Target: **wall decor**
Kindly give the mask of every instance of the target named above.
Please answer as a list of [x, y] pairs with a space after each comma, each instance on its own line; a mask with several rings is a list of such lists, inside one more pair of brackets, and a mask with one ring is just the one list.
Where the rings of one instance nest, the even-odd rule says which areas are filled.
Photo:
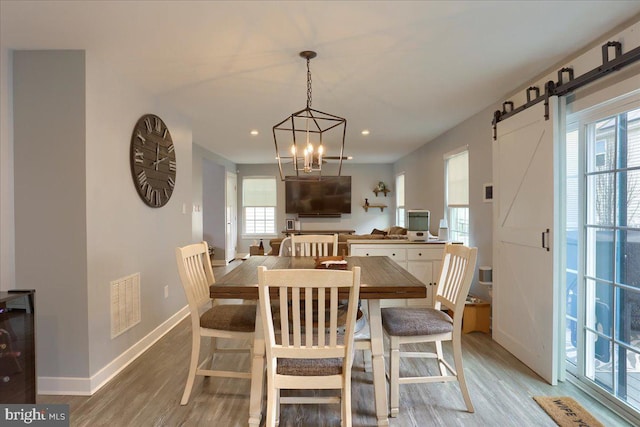
[[153, 114], [146, 114], [139, 118], [133, 130], [130, 148], [130, 164], [133, 181], [137, 191], [144, 203], [151, 207], [158, 208], [164, 206], [170, 199], [176, 183], [176, 158], [175, 149], [169, 129], [161, 118]]

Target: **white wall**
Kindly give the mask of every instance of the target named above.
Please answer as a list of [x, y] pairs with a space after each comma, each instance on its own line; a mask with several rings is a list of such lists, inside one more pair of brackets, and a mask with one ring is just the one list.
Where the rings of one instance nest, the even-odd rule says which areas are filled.
[[[352, 177], [352, 201], [351, 214], [343, 214], [341, 218], [301, 218], [301, 230], [353, 229], [358, 234], [368, 234], [375, 228], [382, 229], [395, 224], [395, 195], [394, 190], [395, 182], [391, 164], [351, 164], [344, 162], [341, 175]], [[283, 237], [281, 231], [285, 229], [285, 219], [297, 217], [291, 214], [285, 214], [285, 187], [284, 182], [280, 181], [278, 168], [276, 164], [246, 164], [238, 166], [238, 227], [239, 245], [238, 252], [247, 253], [254, 239], [242, 239], [242, 178], [246, 176], [277, 176], [277, 200], [276, 225], [277, 237]], [[377, 198], [372, 191], [380, 180], [385, 182], [392, 192], [385, 198], [381, 193]], [[389, 206], [382, 212], [377, 208], [370, 209], [366, 213], [363, 208], [365, 197], [369, 199], [370, 204], [385, 204]], [[328, 176], [337, 174], [337, 169], [332, 165], [323, 167], [323, 174]], [[264, 244], [267, 251], [269, 238], [264, 238]]]
[[[488, 108], [459, 125], [400, 160], [394, 164], [394, 173], [405, 172], [405, 203], [408, 209], [415, 208], [425, 208], [431, 210], [431, 233], [436, 234], [438, 230], [439, 220], [444, 217], [444, 154], [468, 144], [469, 159], [470, 245], [478, 247], [478, 265], [491, 265], [492, 255], [492, 204], [483, 202], [483, 184], [491, 182], [492, 173], [491, 140], [492, 134], [490, 124], [494, 108]], [[474, 283], [471, 293], [489, 300], [488, 287]]]
[[87, 298], [87, 231], [85, 177], [85, 56], [84, 51], [15, 51], [14, 66], [15, 208], [15, 256], [16, 282], [19, 288], [36, 288], [37, 368], [39, 376], [87, 377], [89, 373], [88, 345], [89, 333]]
[[[112, 75], [102, 59], [81, 51], [18, 51], [14, 54], [17, 78], [13, 87], [16, 137], [3, 130], [3, 150], [16, 150], [15, 163], [2, 159], [15, 173], [16, 240], [15, 245], [16, 281], [19, 287], [37, 288], [38, 377], [48, 385], [72, 392], [85, 393], [96, 386], [95, 378], [104, 379], [134, 355], [127, 353], [183, 308], [187, 304], [176, 270], [175, 247], [192, 242], [191, 210], [183, 212], [182, 206], [192, 206], [192, 135], [186, 120], [119, 76]], [[138, 118], [147, 112], [161, 116], [172, 134], [178, 163], [176, 185], [172, 198], [164, 207], [157, 209], [146, 206], [138, 196], [130, 171], [129, 152], [132, 129]], [[137, 272], [141, 274], [141, 323], [112, 340], [110, 336], [110, 281]], [[12, 123], [12, 117], [3, 110], [2, 122]], [[11, 105], [11, 97], [3, 96], [2, 105]], [[3, 250], [7, 245], [5, 239], [7, 225], [3, 224]], [[8, 64], [2, 63], [2, 76], [6, 75]], [[169, 286], [169, 298], [164, 298], [164, 286]], [[3, 190], [3, 202], [12, 200]]]
[[14, 208], [13, 147], [13, 107], [13, 69], [13, 52], [3, 48], [0, 52], [0, 94], [4, 94], [0, 98], [0, 292], [15, 288], [15, 252]]
[[192, 206], [187, 209], [192, 209], [192, 242], [206, 240], [216, 248], [215, 259], [224, 260], [225, 250], [225, 230], [226, 224], [225, 211], [226, 171], [236, 173], [236, 165], [227, 159], [212, 152], [194, 143], [193, 145]]
[[[175, 247], [191, 243], [191, 211], [183, 213], [182, 206], [191, 204], [192, 168], [192, 132], [186, 120], [166, 105], [154, 99], [119, 76], [113, 74], [103, 59], [87, 52], [86, 103], [87, 136], [86, 147], [87, 228], [88, 296], [90, 351], [90, 370], [93, 375], [185, 306], [186, 301], [176, 268]], [[161, 117], [169, 128], [175, 148], [177, 164], [176, 186], [169, 202], [161, 208], [152, 208], [143, 203], [135, 188], [130, 169], [129, 153], [132, 130], [139, 117], [146, 113], [154, 113]], [[141, 274], [142, 319], [140, 324], [112, 340], [110, 336], [110, 309], [109, 286], [111, 281], [137, 272]], [[169, 298], [164, 299], [164, 288], [169, 285]]]

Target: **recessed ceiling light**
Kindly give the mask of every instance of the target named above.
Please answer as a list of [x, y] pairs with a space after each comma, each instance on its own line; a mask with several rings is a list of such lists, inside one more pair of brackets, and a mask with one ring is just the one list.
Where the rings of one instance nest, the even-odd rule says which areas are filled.
[[369, 135], [370, 133], [371, 132], [367, 129], [365, 129], [361, 131], [361, 134], [364, 135]]
[[251, 135], [255, 136], [259, 134], [258, 130], [254, 129], [255, 130], [251, 130], [250, 133]]

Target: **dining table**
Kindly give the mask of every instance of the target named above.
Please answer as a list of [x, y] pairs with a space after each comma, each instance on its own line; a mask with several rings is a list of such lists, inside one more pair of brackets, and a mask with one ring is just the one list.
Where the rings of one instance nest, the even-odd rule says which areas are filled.
[[[360, 299], [367, 304], [368, 310], [374, 391], [375, 409], [378, 426], [389, 426], [388, 414], [387, 389], [385, 373], [383, 336], [381, 314], [381, 300], [420, 298], [426, 298], [426, 285], [398, 264], [386, 256], [346, 256], [347, 270], [357, 266], [361, 267]], [[311, 257], [250, 256], [227, 274], [217, 279], [210, 287], [210, 296], [215, 299], [231, 299], [258, 300], [258, 266], [264, 266], [270, 269], [310, 269], [317, 268], [317, 260]], [[258, 427], [261, 421], [265, 375], [265, 342], [260, 313], [257, 311], [253, 348], [251, 387], [250, 393], [249, 426]], [[258, 303], [255, 310], [259, 310]]]

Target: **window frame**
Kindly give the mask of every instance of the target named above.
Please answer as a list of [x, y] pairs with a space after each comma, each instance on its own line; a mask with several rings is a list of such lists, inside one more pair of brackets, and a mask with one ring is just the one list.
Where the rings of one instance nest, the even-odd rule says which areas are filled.
[[[266, 175], [264, 176], [242, 176], [242, 194], [241, 198], [242, 202], [242, 231], [241, 238], [246, 239], [255, 239], [274, 238], [278, 236], [277, 225], [278, 221], [277, 216], [277, 176]], [[245, 204], [245, 196], [246, 184], [248, 180], [260, 180], [272, 180], [274, 185], [273, 205], [259, 205]], [[267, 209], [271, 209], [273, 214], [273, 229], [258, 233], [251, 233], [247, 231], [247, 222], [248, 220], [247, 209], [265, 208], [265, 214]]]
[[[470, 245], [471, 235], [470, 223], [469, 184], [469, 145], [464, 145], [443, 155], [444, 165], [444, 211], [447, 222], [448, 230], [448, 238], [452, 241], [462, 241], [466, 246]], [[449, 162], [451, 159], [463, 154], [466, 153], [467, 159], [467, 204], [449, 204]], [[467, 228], [466, 232], [458, 230], [453, 231], [452, 209], [466, 209], [466, 214]], [[461, 234], [464, 236], [462, 239], [458, 236]]]

